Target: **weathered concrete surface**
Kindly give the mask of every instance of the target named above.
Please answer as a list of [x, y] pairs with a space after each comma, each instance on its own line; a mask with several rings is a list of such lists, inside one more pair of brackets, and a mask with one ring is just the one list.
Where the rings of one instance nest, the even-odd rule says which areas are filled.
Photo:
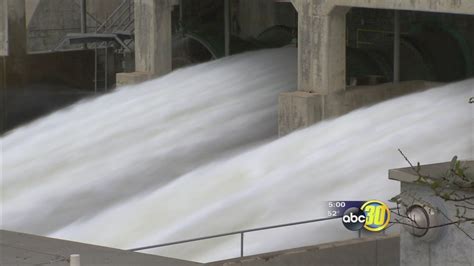
[[244, 38], [254, 38], [258, 36], [261, 32], [267, 28], [276, 24], [276, 16], [275, 7], [276, 3], [273, 1], [265, 0], [239, 0], [239, 12], [240, 36]]
[[421, 81], [409, 81], [396, 84], [390, 83], [373, 86], [365, 86], [351, 87], [344, 91], [340, 91], [329, 94], [312, 93], [303, 91], [286, 92], [279, 95], [279, 135], [283, 136], [292, 132], [298, 129], [307, 127], [322, 120], [339, 116], [347, 113], [358, 108], [412, 92], [434, 87], [437, 83]]
[[40, 84], [41, 83], [60, 84], [78, 88], [89, 89], [93, 87], [94, 67], [94, 56], [93, 51], [76, 51], [56, 53], [27, 54], [25, 6], [25, 1], [9, 0], [2, 0], [7, 2], [8, 10], [8, 56], [2, 58], [0, 66], [2, 89], [10, 89], [27, 86], [34, 83]]
[[[26, 3], [26, 23], [28, 30], [28, 52], [34, 52], [49, 51], [56, 47], [67, 33], [80, 32], [81, 27], [80, 8], [79, 1], [75, 0], [28, 0]], [[123, 0], [109, 0], [105, 1], [87, 0], [87, 19], [88, 31], [95, 31], [98, 25], [106, 19]], [[81, 44], [63, 47], [68, 49], [75, 48], [82, 48]]]
[[164, 75], [172, 70], [172, 44], [171, 21], [171, 14], [173, 1], [165, 0], [160, 1], [150, 0], [135, 0], [135, 69], [139, 72], [148, 72], [153, 77]]
[[174, 259], [132, 252], [80, 243], [49, 238], [19, 233], [0, 230], [0, 265], [4, 266], [17, 265], [43, 265], [68, 266], [69, 264], [67, 260], [71, 254], [80, 254], [81, 265], [94, 266], [107, 266], [128, 265], [179, 266], [201, 265], [201, 264]]
[[[419, 11], [461, 14], [474, 14], [474, 1], [470, 0], [442, 0], [444, 1], [437, 0], [399, 0], [395, 1], [389, 0], [323, 0], [319, 1], [305, 0], [292, 0], [293, 3], [299, 12], [300, 11], [305, 8], [309, 7], [314, 15], [328, 15], [332, 10], [334, 8], [339, 6], [350, 7], [375, 8], [380, 9], [393, 9]], [[305, 6], [305, 4], [310, 4], [310, 6]]]
[[8, 37], [7, 26], [8, 22], [7, 17], [7, 0], [0, 0], [0, 56], [6, 56], [8, 53], [8, 46], [7, 39], [8, 41], [7, 35]]
[[390, 83], [372, 86], [362, 86], [348, 87], [346, 91], [342, 91], [332, 94], [324, 96], [324, 106], [323, 119], [325, 119], [337, 117], [364, 106], [375, 104], [382, 101], [400, 96], [438, 86], [440, 85], [439, 83], [423, 81], [406, 81], [398, 84]]
[[285, 266], [338, 265], [354, 266], [359, 265], [369, 266], [374, 265], [398, 266], [400, 262], [400, 238], [395, 235], [390, 236], [379, 236], [375, 238], [363, 238], [326, 244], [271, 253], [206, 264], [212, 266], [224, 266], [239, 265], [258, 266], [262, 265]]
[[0, 60], [0, 72], [4, 73], [4, 81], [0, 80], [5, 89], [13, 89], [21, 87], [25, 87], [31, 84], [52, 84], [63, 85], [81, 89], [90, 90], [94, 87], [93, 78], [94, 80], [94, 55], [93, 51], [86, 51], [75, 51], [52, 53], [37, 54], [20, 57], [11, 56], [5, 57]]
[[474, 14], [474, 1], [470, 0], [441, 1], [437, 0], [402, 0], [398, 1], [382, 0], [323, 0], [319, 1], [305, 0], [292, 0], [299, 14], [298, 31], [298, 90], [317, 93], [324, 95], [346, 89], [345, 70], [346, 65], [345, 44], [346, 29], [345, 16], [350, 7], [358, 7], [423, 11], [466, 14]]
[[26, 55], [26, 38], [25, 15], [25, 1], [3, 0], [7, 2], [7, 25], [8, 29], [7, 33], [8, 45], [8, 56], [23, 57]]
[[322, 114], [321, 95], [300, 91], [293, 92], [286, 92], [279, 95], [279, 119], [278, 123], [279, 127], [279, 135], [282, 136], [286, 135], [297, 129], [307, 127], [322, 120]]
[[315, 92], [321, 94], [328, 94], [337, 91], [344, 90], [346, 83], [346, 62], [346, 44], [345, 40], [346, 34], [346, 14], [349, 8], [336, 8], [330, 15], [318, 16], [314, 16], [311, 12], [310, 3], [304, 3], [303, 7], [298, 15], [298, 90], [309, 92]]
[[149, 79], [150, 79], [150, 74], [147, 72], [132, 72], [128, 73], [117, 73], [116, 76], [116, 85], [119, 86], [123, 86], [137, 84], [145, 81]]
[[[474, 240], [470, 239], [467, 235], [474, 237], [474, 226], [470, 223], [463, 223], [458, 226], [457, 225], [445, 226], [439, 238], [430, 242], [413, 236], [403, 228], [401, 231], [401, 244], [400, 265], [435, 266], [450, 265], [454, 266], [469, 265], [474, 265]], [[422, 185], [415, 183], [418, 179], [418, 175], [410, 168], [402, 168], [389, 170], [389, 179], [401, 181], [401, 187], [402, 197], [406, 197], [410, 194], [409, 202], [413, 201], [413, 197], [423, 202], [428, 202], [431, 204], [436, 204], [435, 208], [444, 210], [445, 214], [450, 220], [454, 221], [459, 220], [455, 217], [458, 209], [455, 205], [465, 205], [467, 203], [459, 202], [445, 201], [435, 196], [433, 190], [427, 185]], [[429, 176], [433, 178], [438, 178], [445, 174], [449, 169], [449, 163], [436, 164], [421, 166], [421, 174], [425, 176]], [[474, 197], [474, 190], [456, 191], [456, 194], [460, 197]], [[474, 161], [465, 162], [465, 166], [469, 169], [464, 173], [467, 175], [474, 175]], [[467, 210], [466, 217], [474, 217], [474, 210]]]

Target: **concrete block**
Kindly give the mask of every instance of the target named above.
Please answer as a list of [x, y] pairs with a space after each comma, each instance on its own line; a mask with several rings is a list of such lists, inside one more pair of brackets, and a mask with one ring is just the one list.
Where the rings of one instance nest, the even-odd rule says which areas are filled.
[[117, 73], [116, 76], [116, 83], [117, 87], [122, 86], [137, 84], [148, 80], [151, 78], [151, 74], [147, 72], [131, 72], [129, 73]]
[[8, 22], [7, 5], [7, 0], [0, 0], [0, 56], [6, 56], [8, 53], [8, 34], [7, 30], [8, 30], [7, 26]]
[[301, 91], [282, 93], [279, 98], [279, 135], [282, 136], [300, 128], [307, 127], [324, 119], [338, 117], [359, 108], [377, 103], [389, 99], [440, 85], [439, 83], [420, 81], [408, 81], [397, 84], [389, 83], [371, 86], [366, 86], [350, 87], [343, 91], [338, 91], [325, 95]]
[[239, 265], [258, 266], [267, 265], [278, 266], [323, 265], [327, 266], [332, 265], [341, 265], [354, 266], [358, 265], [371, 266], [380, 265], [395, 266], [399, 265], [399, 238], [396, 234], [391, 236], [378, 236], [374, 238], [362, 238], [324, 244], [263, 254], [205, 264], [211, 266], [230, 266]]
[[145, 254], [110, 248], [63, 240], [7, 231], [0, 230], [0, 244], [1, 248], [0, 265], [43, 265], [66, 266], [71, 265], [68, 261], [71, 254], [80, 254], [81, 265], [94, 266], [140, 265], [141, 266], [161, 265], [172, 266], [186, 266], [201, 265], [203, 264], [193, 262]]
[[[438, 237], [431, 239], [424, 239], [412, 235], [405, 229], [401, 229], [400, 240], [400, 265], [416, 265], [423, 266], [434, 265], [438, 266], [445, 265], [474, 265], [474, 246], [473, 241], [469, 236], [474, 236], [474, 226], [468, 222], [457, 225], [444, 226]], [[394, 169], [389, 171], [389, 179], [401, 181], [401, 187], [402, 197], [406, 197], [406, 201], [413, 201], [413, 197], [419, 202], [427, 202], [433, 205], [437, 209], [443, 212], [442, 216], [452, 221], [458, 220], [456, 217], [459, 205], [466, 205], [462, 202], [445, 201], [437, 197], [429, 185], [421, 184], [417, 183], [418, 177], [416, 173], [409, 168], [402, 168], [400, 169]], [[448, 171], [450, 163], [436, 164], [421, 166], [421, 173], [425, 176], [429, 176], [435, 179], [440, 177]], [[464, 190], [456, 190], [456, 195], [460, 198], [464, 197], [468, 198], [474, 196], [474, 190], [468, 188]], [[466, 175], [474, 175], [474, 161], [467, 161], [463, 164], [469, 169], [465, 171]], [[466, 217], [474, 217], [474, 210], [467, 210]]]
[[279, 99], [279, 135], [283, 136], [291, 132], [301, 128], [307, 127], [321, 120], [322, 118], [322, 99], [321, 95], [300, 91], [296, 91], [292, 92], [287, 92], [280, 94]]

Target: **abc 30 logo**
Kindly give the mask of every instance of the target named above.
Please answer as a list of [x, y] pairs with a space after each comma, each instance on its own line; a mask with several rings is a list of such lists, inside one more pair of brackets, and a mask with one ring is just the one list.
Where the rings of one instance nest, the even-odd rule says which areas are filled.
[[364, 228], [369, 231], [374, 232], [378, 232], [384, 230], [388, 225], [390, 221], [390, 211], [387, 205], [380, 201], [375, 200], [371, 200], [364, 203], [360, 208], [356, 207], [348, 208], [344, 213], [342, 219], [344, 226], [348, 229], [352, 231], [358, 231]]

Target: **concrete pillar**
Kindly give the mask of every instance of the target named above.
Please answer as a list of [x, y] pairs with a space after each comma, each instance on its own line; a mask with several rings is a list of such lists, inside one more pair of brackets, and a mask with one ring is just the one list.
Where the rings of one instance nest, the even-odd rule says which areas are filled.
[[308, 2], [304, 3], [302, 8], [298, 15], [298, 90], [313, 92], [324, 95], [345, 89], [345, 71], [346, 63], [345, 59], [346, 51], [346, 22], [345, 18], [348, 8], [336, 7], [328, 14], [314, 14], [313, 3]]
[[346, 86], [345, 78], [346, 58], [346, 24], [345, 15], [349, 9], [344, 7], [336, 7], [328, 13], [321, 12], [318, 8], [320, 4], [309, 1], [299, 1], [296, 6], [298, 13], [298, 91], [281, 94], [279, 98], [279, 135], [282, 136], [300, 128], [307, 127], [324, 119], [327, 107], [326, 100], [327, 96], [343, 92]]
[[149, 73], [150, 77], [157, 77], [169, 73], [172, 69], [172, 44], [171, 21], [171, 14], [173, 1], [167, 0], [135, 0], [135, 67], [137, 72], [144, 72]]
[[8, 46], [7, 39], [8, 34], [7, 27], [8, 22], [7, 9], [7, 0], [0, 0], [0, 56], [6, 56], [8, 52], [8, 49], [7, 44]]
[[25, 4], [25, 0], [4, 0], [3, 6], [7, 5], [7, 44], [8, 55], [15, 57], [24, 57], [27, 53], [27, 48], [26, 43], [27, 37], [26, 30]]
[[284, 136], [300, 128], [308, 127], [322, 120], [324, 115], [322, 101], [324, 100], [323, 96], [303, 91], [297, 91], [295, 92], [287, 92], [280, 94], [279, 101], [278, 130], [279, 136]]
[[1, 21], [0, 26], [3, 26], [0, 43], [0, 55], [4, 56], [0, 62], [0, 70], [3, 74], [0, 74], [0, 81], [2, 88], [7, 88], [9, 84], [8, 80], [16, 80], [19, 86], [23, 85], [24, 81], [29, 77], [30, 73], [27, 67], [27, 41], [25, 7], [25, 0], [0, 0], [0, 7]]
[[246, 38], [257, 37], [262, 31], [271, 26], [275, 25], [276, 16], [275, 9], [275, 2], [272, 0], [240, 0], [239, 5], [239, 13], [238, 17], [240, 28], [240, 37]]

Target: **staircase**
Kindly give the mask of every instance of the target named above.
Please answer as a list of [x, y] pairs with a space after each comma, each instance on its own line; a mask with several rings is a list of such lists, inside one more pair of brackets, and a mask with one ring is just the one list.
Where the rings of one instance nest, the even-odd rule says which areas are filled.
[[[95, 53], [95, 68], [94, 83], [96, 92], [104, 92], [108, 90], [111, 85], [109, 74], [109, 62], [114, 62], [114, 60], [108, 60], [112, 57], [126, 58], [125, 53], [132, 53], [134, 49], [134, 5], [133, 0], [123, 0], [111, 14], [96, 28], [95, 32], [79, 33], [68, 33], [52, 51], [56, 51], [66, 44], [83, 44], [87, 46], [87, 49], [93, 49]], [[93, 19], [96, 23], [98, 20], [94, 18]]]

